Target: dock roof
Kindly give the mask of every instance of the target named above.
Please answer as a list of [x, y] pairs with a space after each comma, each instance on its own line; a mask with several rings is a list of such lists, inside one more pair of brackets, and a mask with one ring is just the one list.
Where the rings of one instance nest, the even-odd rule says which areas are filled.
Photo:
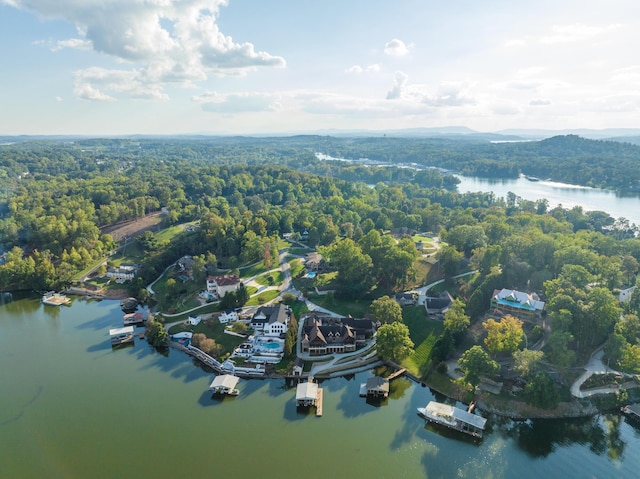
[[134, 331], [134, 327], [132, 326], [128, 326], [126, 327], [110, 329], [109, 332], [110, 336], [117, 336], [123, 334], [127, 334], [131, 333], [131, 335]]
[[486, 424], [487, 419], [477, 415], [468, 412], [453, 406], [432, 401], [427, 406], [427, 411], [436, 416], [447, 416], [471, 425], [479, 429], [484, 429]]
[[312, 400], [316, 400], [318, 396], [318, 384], [311, 382], [305, 382], [297, 384], [296, 397], [296, 401]]
[[215, 389], [224, 388], [230, 390], [234, 389], [238, 382], [239, 378], [235, 376], [226, 374], [224, 375], [220, 375], [215, 377], [211, 384], [209, 388], [211, 390]]

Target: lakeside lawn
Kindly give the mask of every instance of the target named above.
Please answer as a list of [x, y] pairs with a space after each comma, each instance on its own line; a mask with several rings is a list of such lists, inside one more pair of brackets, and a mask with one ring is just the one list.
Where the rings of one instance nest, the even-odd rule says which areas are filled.
[[245, 340], [244, 338], [233, 335], [225, 334], [224, 332], [226, 325], [224, 324], [220, 324], [216, 317], [201, 321], [196, 327], [183, 324], [175, 325], [169, 329], [169, 334], [175, 334], [179, 332], [188, 331], [195, 333], [193, 334], [202, 333], [209, 338], [214, 339], [216, 343], [223, 347], [221, 353], [217, 359], [221, 359], [232, 352], [237, 346]]
[[430, 358], [431, 352], [436, 340], [441, 334], [443, 330], [443, 321], [427, 319], [426, 312], [423, 306], [416, 306], [403, 308], [403, 322], [408, 326], [411, 338], [414, 343], [414, 353], [402, 362], [402, 366], [419, 377], [424, 377], [433, 364]]

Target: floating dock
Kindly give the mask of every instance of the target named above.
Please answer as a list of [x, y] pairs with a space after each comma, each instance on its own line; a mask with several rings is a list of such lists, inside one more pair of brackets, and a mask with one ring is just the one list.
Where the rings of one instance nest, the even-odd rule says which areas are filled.
[[239, 395], [239, 390], [235, 387], [240, 379], [234, 375], [224, 374], [215, 377], [208, 389], [210, 391], [214, 394], [227, 395], [231, 396], [235, 396]]
[[318, 417], [322, 417], [323, 411], [323, 388], [318, 388], [318, 393], [316, 405], [316, 416]]
[[42, 303], [46, 305], [57, 306], [65, 305], [71, 302], [71, 299], [63, 294], [51, 291], [46, 293], [42, 297]]

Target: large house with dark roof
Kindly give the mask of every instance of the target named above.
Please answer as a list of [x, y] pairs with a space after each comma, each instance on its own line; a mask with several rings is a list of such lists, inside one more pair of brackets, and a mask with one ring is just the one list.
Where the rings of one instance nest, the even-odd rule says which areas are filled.
[[424, 303], [426, 311], [429, 317], [442, 319], [444, 315], [450, 308], [453, 302], [453, 298], [448, 291], [444, 291], [434, 296], [427, 296]]
[[287, 332], [289, 319], [289, 314], [284, 304], [281, 303], [274, 306], [263, 306], [258, 309], [252, 318], [250, 323], [255, 332], [267, 336], [282, 336]]
[[359, 346], [364, 344], [367, 339], [371, 338], [375, 329], [374, 321], [364, 319], [324, 317], [314, 314], [310, 314], [303, 319], [304, 327], [301, 342], [301, 352], [317, 355], [352, 352]]

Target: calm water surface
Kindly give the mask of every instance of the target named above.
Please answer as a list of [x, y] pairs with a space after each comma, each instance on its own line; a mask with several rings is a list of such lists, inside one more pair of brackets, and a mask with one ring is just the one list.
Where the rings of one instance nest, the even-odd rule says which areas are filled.
[[569, 209], [575, 206], [580, 206], [586, 211], [605, 211], [615, 219], [625, 218], [636, 225], [640, 225], [640, 198], [638, 194], [624, 193], [547, 181], [532, 182], [523, 177], [516, 179], [492, 179], [473, 177], [457, 176], [462, 181], [458, 186], [458, 191], [462, 193], [469, 192], [493, 192], [496, 197], [506, 198], [509, 191], [524, 199], [532, 201], [546, 198], [551, 208], [560, 205], [565, 208]]
[[294, 404], [295, 390], [288, 388], [282, 380], [240, 380], [241, 396], [216, 402], [205, 391], [213, 377], [181, 352], [171, 351], [167, 357], [155, 352], [142, 340], [137, 339], [134, 347], [118, 350], [111, 349], [107, 329], [121, 326], [122, 313], [117, 302], [86, 302], [76, 299], [71, 307], [55, 308], [41, 305], [38, 299], [22, 299], [0, 306], [0, 478], [230, 477], [245, 478], [442, 478], [637, 477], [640, 466], [640, 429], [616, 414], [570, 421], [516, 422], [489, 417], [489, 429], [480, 444], [459, 436], [429, 429], [414, 411], [435, 397], [428, 389], [402, 378], [392, 383], [392, 397], [382, 405], [371, 405], [358, 396], [359, 385], [370, 373], [324, 381], [324, 417], [298, 413]]

